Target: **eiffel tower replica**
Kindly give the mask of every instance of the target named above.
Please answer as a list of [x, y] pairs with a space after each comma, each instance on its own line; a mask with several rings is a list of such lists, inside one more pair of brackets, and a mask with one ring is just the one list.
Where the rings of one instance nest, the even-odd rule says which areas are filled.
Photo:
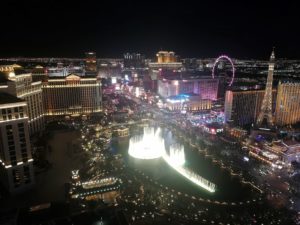
[[275, 62], [275, 58], [274, 47], [269, 62], [268, 74], [266, 86], [263, 101], [261, 107], [260, 112], [257, 119], [256, 124], [257, 127], [265, 126], [268, 128], [273, 128], [274, 124], [273, 122], [272, 109], [272, 93], [273, 75]]

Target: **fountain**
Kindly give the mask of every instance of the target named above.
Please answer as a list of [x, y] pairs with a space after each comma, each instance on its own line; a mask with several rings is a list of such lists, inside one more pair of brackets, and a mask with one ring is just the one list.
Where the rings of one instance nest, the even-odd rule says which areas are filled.
[[185, 160], [184, 146], [178, 144], [174, 144], [170, 146], [170, 152], [168, 155], [165, 147], [164, 140], [161, 136], [161, 129], [159, 128], [155, 131], [154, 127], [144, 127], [144, 131], [142, 135], [135, 136], [130, 139], [128, 152], [131, 157], [142, 159], [154, 159], [162, 157], [166, 163], [183, 176], [194, 183], [210, 192], [215, 192], [216, 187], [215, 184], [202, 177], [184, 166]]
[[129, 146], [129, 150], [128, 152], [132, 157], [142, 159], [151, 159], [160, 158], [165, 150], [164, 141], [164, 140], [161, 136], [161, 129], [159, 128], [155, 131], [154, 127], [144, 127], [144, 131], [142, 135], [135, 136], [130, 139]]
[[179, 166], [183, 166], [185, 162], [184, 146], [177, 144], [176, 145], [172, 145], [170, 146], [170, 150], [169, 157], [173, 165]]

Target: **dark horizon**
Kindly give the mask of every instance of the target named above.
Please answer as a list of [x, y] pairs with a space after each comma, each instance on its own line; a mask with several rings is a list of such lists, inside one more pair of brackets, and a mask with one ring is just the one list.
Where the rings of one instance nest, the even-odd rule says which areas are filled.
[[15, 1], [2, 3], [2, 7], [6, 9], [1, 12], [0, 17], [2, 24], [3, 33], [0, 37], [0, 57], [64, 57], [79, 58], [84, 57], [84, 51], [95, 51], [98, 58], [121, 58], [125, 52], [137, 52], [145, 54], [147, 58], [155, 58], [155, 53], [161, 49], [174, 51], [182, 58], [201, 58], [216, 57], [221, 54], [226, 54], [233, 58], [248, 59], [257, 59], [268, 60], [273, 46], [276, 46], [276, 58], [300, 59], [299, 31], [297, 28], [300, 17], [297, 11], [296, 3], [287, 1], [283, 4], [273, 3], [266, 4], [258, 1], [240, 2], [225, 2], [219, 1], [199, 3], [195, 1], [186, 1], [182, 4], [168, 0], [161, 3], [154, 1], [145, 3], [133, 0], [99, 3], [101, 2], [87, 1], [76, 3], [67, 1], [61, 2], [53, 0], [43, 1], [31, 0], [19, 3]]

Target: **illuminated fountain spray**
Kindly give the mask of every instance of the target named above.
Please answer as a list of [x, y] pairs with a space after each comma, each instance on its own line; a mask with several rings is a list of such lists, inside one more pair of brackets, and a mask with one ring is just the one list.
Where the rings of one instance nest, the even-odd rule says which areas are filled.
[[197, 174], [184, 166], [185, 161], [184, 148], [182, 145], [179, 148], [177, 145], [174, 147], [170, 146], [170, 152], [169, 156], [166, 152], [162, 156], [166, 163], [183, 176], [194, 183], [195, 184], [205, 189], [210, 192], [215, 192], [216, 188], [215, 184]]
[[164, 140], [161, 136], [161, 129], [157, 128], [155, 132], [154, 127], [145, 127], [142, 135], [135, 136], [130, 139], [128, 152], [131, 157], [142, 159], [153, 159], [162, 157], [167, 164], [183, 176], [194, 183], [210, 192], [215, 192], [215, 184], [200, 176], [194, 172], [184, 166], [185, 160], [184, 146], [179, 144], [171, 145], [170, 148], [169, 154], [167, 154], [164, 143]]
[[154, 128], [155, 127], [144, 127], [144, 133], [143, 135], [135, 136], [130, 139], [128, 153], [133, 157], [141, 159], [151, 159], [160, 158], [164, 152], [165, 151], [164, 140], [161, 136], [161, 129], [157, 127], [156, 132]]
[[170, 146], [170, 152], [169, 156], [170, 160], [171, 161], [173, 165], [178, 166], [183, 166], [185, 162], [184, 146], [177, 144], [175, 145]]

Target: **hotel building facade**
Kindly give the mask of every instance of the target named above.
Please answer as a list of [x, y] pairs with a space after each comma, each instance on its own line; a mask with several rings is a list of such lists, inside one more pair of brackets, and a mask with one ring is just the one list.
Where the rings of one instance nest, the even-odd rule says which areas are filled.
[[93, 113], [97, 113], [101, 112], [102, 107], [101, 106], [102, 102], [101, 91], [101, 81], [96, 78], [89, 78], [85, 77], [83, 78], [73, 74], [71, 74], [65, 78], [55, 79], [50, 79], [42, 84], [43, 95], [43, 99], [45, 111], [45, 116], [61, 116], [84, 115], [88, 116]]
[[173, 63], [178, 61], [178, 56], [174, 53], [176, 52], [170, 51], [160, 51], [156, 54], [157, 58], [157, 63]]
[[2, 81], [0, 85], [1, 88], [0, 91], [1, 92], [7, 93], [16, 97], [23, 99], [27, 102], [29, 122], [30, 134], [34, 134], [39, 132], [43, 130], [45, 125], [44, 116], [44, 110], [42, 102], [42, 85], [41, 81], [33, 82], [31, 73], [27, 73], [21, 69], [16, 69], [13, 71], [9, 72], [9, 74], [1, 74], [2, 78]]
[[219, 80], [217, 79], [213, 79], [210, 77], [203, 77], [199, 79], [180, 79], [182, 80], [176, 79], [168, 79], [164, 78], [160, 80], [158, 80], [158, 94], [165, 98], [166, 98], [180, 94], [193, 93], [199, 95], [201, 99], [217, 100], [218, 94]]
[[165, 107], [171, 111], [180, 111], [193, 112], [197, 112], [201, 111], [210, 110], [212, 106], [212, 104], [211, 100], [207, 99], [199, 99], [195, 100], [191, 99], [183, 102], [178, 101], [176, 102], [171, 102], [167, 101], [165, 105]]
[[279, 83], [278, 88], [277, 100], [275, 101], [277, 102], [275, 114], [275, 123], [280, 126], [289, 125], [296, 123], [300, 121], [300, 83]]
[[179, 61], [179, 56], [176, 55], [175, 52], [171, 51], [159, 51], [156, 55], [157, 58], [155, 62], [148, 62], [147, 67], [148, 65], [149, 71], [149, 77], [151, 81], [150, 89], [153, 91], [157, 92], [158, 84], [158, 80], [161, 79], [164, 74], [169, 73], [174, 73], [182, 71], [183, 67], [183, 63]]
[[[264, 96], [264, 90], [227, 90], [225, 96], [224, 110], [225, 122], [229, 122], [233, 125], [238, 126], [242, 126], [250, 124], [255, 123], [259, 113], [262, 103]], [[272, 94], [274, 99], [276, 99], [277, 90], [273, 90]], [[276, 101], [273, 101], [273, 113], [275, 110]]]
[[29, 134], [29, 120], [27, 112], [27, 104], [24, 99], [21, 99], [6, 93], [0, 93], [0, 175], [1, 181], [10, 193], [14, 194], [25, 190], [33, 186], [35, 182], [33, 168], [33, 162]]

